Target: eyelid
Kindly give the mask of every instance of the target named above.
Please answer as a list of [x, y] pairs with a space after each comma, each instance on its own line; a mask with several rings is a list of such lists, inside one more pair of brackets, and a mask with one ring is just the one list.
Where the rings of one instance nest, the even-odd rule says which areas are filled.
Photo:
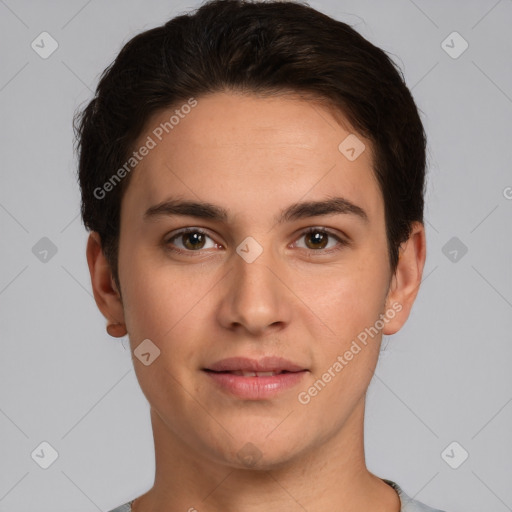
[[[326, 234], [331, 237], [336, 239], [338, 243], [336, 247], [329, 249], [308, 249], [298, 248], [304, 250], [311, 254], [315, 254], [319, 255], [326, 254], [330, 254], [339, 250], [351, 244], [351, 242], [349, 238], [343, 234], [342, 236], [328, 228], [321, 226], [310, 226], [301, 230], [300, 230], [295, 239], [294, 244], [299, 239], [312, 232], [321, 232]], [[200, 233], [210, 238], [218, 246], [222, 246], [222, 244], [217, 243], [209, 233], [209, 231], [203, 228], [191, 226], [179, 229], [170, 233], [169, 235], [164, 238], [164, 246], [171, 245], [172, 240], [184, 234], [191, 233]], [[170, 248], [170, 250], [176, 253], [188, 255], [200, 254], [205, 251], [204, 249], [192, 250], [185, 250], [177, 248]]]
[[326, 234], [331, 237], [337, 240], [338, 244], [336, 246], [329, 249], [307, 249], [299, 248], [306, 251], [310, 255], [317, 256], [328, 255], [336, 252], [342, 249], [347, 246], [352, 245], [350, 240], [345, 234], [341, 235], [334, 231], [328, 228], [321, 226], [310, 226], [310, 227], [302, 229], [299, 233], [294, 244], [305, 235], [307, 235], [310, 233], [320, 232]]
[[[208, 237], [214, 241], [216, 246], [223, 245], [216, 242], [215, 241], [209, 231], [203, 228], [197, 227], [192, 226], [179, 229], [172, 232], [164, 237], [163, 244], [166, 246], [171, 243], [172, 240], [182, 235], [189, 233], [199, 233], [204, 235]], [[172, 248], [171, 250], [180, 254], [187, 253], [191, 254], [205, 252], [201, 249], [196, 251], [179, 249], [180, 248]]]

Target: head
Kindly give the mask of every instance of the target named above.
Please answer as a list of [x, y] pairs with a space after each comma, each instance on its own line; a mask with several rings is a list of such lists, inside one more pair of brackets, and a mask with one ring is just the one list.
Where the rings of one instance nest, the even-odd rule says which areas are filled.
[[[363, 399], [376, 363], [382, 334], [393, 334], [404, 325], [418, 290], [425, 257], [423, 219], [426, 139], [418, 111], [401, 74], [388, 56], [347, 25], [302, 4], [287, 2], [250, 3], [237, 0], [215, 0], [131, 39], [102, 76], [94, 98], [76, 119], [83, 223], [92, 232], [88, 246], [88, 258], [96, 302], [107, 319], [126, 325], [133, 350], [147, 338], [161, 353], [148, 367], [134, 359], [141, 388], [163, 422], [180, 439], [211, 459], [236, 464], [238, 452], [248, 441], [261, 448], [261, 466], [277, 464], [317, 446], [340, 430]], [[268, 354], [297, 362], [306, 372], [299, 386], [268, 399], [243, 401], [212, 386], [206, 369], [221, 358], [243, 356], [257, 359]], [[284, 422], [271, 437], [267, 433], [295, 406], [294, 422]], [[305, 234], [306, 229], [317, 226], [322, 229]], [[187, 235], [182, 228], [199, 227]], [[197, 404], [209, 404], [208, 414]]]

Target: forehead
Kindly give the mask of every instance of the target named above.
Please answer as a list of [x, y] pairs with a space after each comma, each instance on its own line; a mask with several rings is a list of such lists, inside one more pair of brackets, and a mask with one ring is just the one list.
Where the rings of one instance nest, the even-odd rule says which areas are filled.
[[358, 135], [356, 141], [358, 153], [364, 145], [364, 150], [353, 160], [346, 157], [344, 142], [356, 135], [340, 114], [334, 117], [331, 111], [315, 102], [290, 96], [266, 97], [228, 93], [216, 93], [197, 98], [197, 104], [192, 108], [175, 107], [157, 113], [150, 118], [136, 145], [137, 148], [150, 138], [155, 145], [136, 167], [126, 194], [128, 201], [135, 200], [146, 207], [164, 200], [166, 196], [179, 194], [193, 199], [206, 199], [212, 202], [229, 204], [240, 209], [259, 198], [268, 208], [270, 196], [277, 203], [289, 202], [308, 195], [307, 199], [319, 198], [333, 193], [335, 189], [355, 203], [364, 205], [369, 214], [378, 207], [380, 193], [372, 167], [372, 148], [369, 141]]
[[[324, 151], [329, 146], [337, 148], [340, 136], [351, 134], [351, 129], [349, 123], [340, 112], [333, 118], [333, 112], [316, 101], [310, 100], [291, 94], [263, 97], [250, 94], [219, 92], [198, 98], [196, 106], [185, 111], [186, 102], [155, 114], [148, 121], [143, 136], [167, 128], [162, 135], [169, 147], [176, 146], [186, 140], [187, 144], [197, 146], [234, 147], [238, 145], [245, 146], [244, 151], [290, 146], [296, 149], [317, 150]], [[173, 127], [168, 125], [172, 117], [172, 121]], [[183, 110], [180, 116], [175, 114]]]

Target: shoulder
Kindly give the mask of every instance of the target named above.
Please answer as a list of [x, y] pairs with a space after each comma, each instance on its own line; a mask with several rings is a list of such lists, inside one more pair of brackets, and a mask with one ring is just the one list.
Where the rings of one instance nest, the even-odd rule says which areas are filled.
[[131, 512], [131, 502], [129, 502], [109, 511], [110, 512]]
[[385, 482], [396, 490], [400, 498], [401, 504], [401, 508], [400, 512], [445, 512], [431, 507], [425, 504], [413, 499], [405, 493], [405, 491], [396, 483], [390, 480], [383, 479]]
[[[413, 499], [407, 495], [403, 489], [396, 483], [390, 480], [383, 479], [385, 482], [396, 490], [400, 498], [401, 504], [401, 508], [400, 512], [446, 512], [441, 510], [433, 508], [425, 504]], [[131, 512], [131, 502], [129, 502], [109, 511], [110, 512]]]

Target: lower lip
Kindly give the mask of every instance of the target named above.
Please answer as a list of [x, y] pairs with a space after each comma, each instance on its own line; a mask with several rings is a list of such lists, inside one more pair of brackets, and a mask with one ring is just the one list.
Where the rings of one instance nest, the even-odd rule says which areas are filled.
[[246, 377], [229, 373], [222, 373], [210, 371], [206, 371], [206, 374], [213, 379], [220, 388], [228, 392], [241, 398], [254, 400], [271, 398], [281, 392], [296, 386], [303, 378], [307, 370], [278, 374], [273, 376], [251, 377]]

